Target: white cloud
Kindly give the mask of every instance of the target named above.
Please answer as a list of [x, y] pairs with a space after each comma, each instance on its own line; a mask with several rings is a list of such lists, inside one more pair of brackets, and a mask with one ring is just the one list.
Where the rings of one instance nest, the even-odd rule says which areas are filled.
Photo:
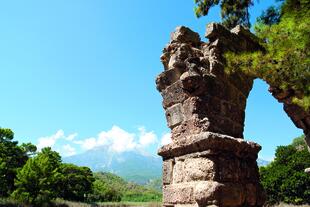
[[56, 133], [56, 134], [49, 136], [45, 137], [41, 137], [38, 139], [38, 143], [37, 146], [39, 152], [42, 148], [47, 147], [53, 147], [58, 139], [64, 138], [64, 131], [62, 130], [58, 130]]
[[157, 138], [156, 134], [152, 131], [150, 132], [146, 132], [145, 128], [144, 127], [140, 127], [139, 129], [140, 133], [139, 144], [143, 147], [145, 147], [155, 143], [158, 141]]
[[78, 133], [74, 133], [69, 135], [65, 138], [67, 141], [71, 141], [75, 139], [78, 135]]
[[[75, 133], [71, 134], [67, 136], [65, 136], [64, 130], [60, 129], [55, 134], [48, 136], [38, 138], [37, 148], [39, 152], [42, 148], [48, 147], [52, 147], [53, 148], [59, 140], [73, 141], [77, 136], [79, 134]], [[59, 150], [58, 151], [65, 156], [69, 156], [74, 154], [72, 153], [75, 153], [75, 149], [71, 146], [67, 144], [66, 144]], [[59, 149], [61, 148], [56, 148]]]
[[113, 126], [112, 129], [106, 132], [105, 131], [101, 132], [98, 136], [98, 145], [104, 145], [109, 146], [110, 151], [118, 152], [122, 152], [134, 150], [137, 146], [137, 144], [135, 141], [135, 134], [131, 133], [128, 132], [124, 130], [117, 126]]
[[61, 154], [66, 157], [69, 156], [75, 155], [76, 153], [76, 149], [70, 145], [68, 144], [64, 145], [62, 148], [62, 152]]
[[167, 133], [163, 135], [161, 141], [161, 146], [169, 144], [172, 142], [171, 135], [171, 133]]
[[107, 146], [110, 151], [119, 153], [129, 151], [139, 150], [143, 150], [147, 147], [158, 142], [156, 134], [152, 131], [148, 132], [143, 126], [138, 129], [139, 133], [130, 133], [115, 125], [109, 130], [100, 132], [97, 138], [90, 138], [83, 140], [74, 140], [73, 142], [80, 145], [83, 149], [88, 150], [92, 149], [98, 146]]
[[[40, 150], [45, 147], [51, 147], [55, 150], [56, 149], [64, 156], [70, 156], [76, 154], [80, 150], [90, 150], [96, 147], [101, 146], [106, 146], [109, 151], [113, 152], [120, 153], [128, 151], [133, 151], [146, 152], [149, 150], [154, 150], [159, 143], [159, 140], [156, 134], [152, 131], [148, 131], [143, 127], [138, 128], [138, 132], [132, 133], [128, 132], [118, 126], [114, 125], [110, 130], [100, 132], [97, 136], [91, 137], [84, 139], [77, 139], [78, 133], [73, 133], [66, 136], [63, 130], [59, 130], [53, 135], [39, 138], [37, 146], [38, 150]], [[160, 143], [167, 143], [171, 134], [165, 134], [162, 139]]]
[[97, 141], [96, 138], [88, 138], [82, 141], [74, 141], [75, 144], [79, 144], [81, 145], [83, 149], [89, 150], [93, 148], [97, 145]]

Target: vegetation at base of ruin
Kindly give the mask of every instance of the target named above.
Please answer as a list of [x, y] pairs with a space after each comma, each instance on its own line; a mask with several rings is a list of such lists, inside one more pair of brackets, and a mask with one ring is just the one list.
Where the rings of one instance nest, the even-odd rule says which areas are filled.
[[[56, 199], [50, 203], [50, 207], [130, 207], [137, 206], [154, 207], [158, 207], [162, 206], [162, 202], [107, 202], [89, 203], [81, 202], [69, 201], [60, 199]], [[31, 207], [23, 204], [20, 204], [17, 202], [13, 200], [5, 198], [0, 198], [0, 207]]]
[[309, 207], [309, 205], [295, 205], [289, 204], [281, 203], [273, 206], [276, 207]]
[[61, 155], [50, 148], [43, 148], [40, 152], [36, 153], [36, 147], [30, 143], [19, 145], [17, 141], [14, 141], [14, 133], [9, 129], [0, 129], [0, 206], [14, 206], [18, 205], [29, 206], [61, 206], [52, 201], [58, 198], [73, 201], [101, 202], [114, 201], [154, 202], [161, 201], [162, 196], [160, 191], [150, 188], [127, 182], [121, 178], [111, 173], [94, 173], [87, 167], [80, 167], [72, 164], [62, 163]]
[[227, 64], [227, 71], [232, 72], [241, 71], [253, 77], [265, 80], [269, 85], [280, 89], [285, 93], [293, 97], [293, 102], [304, 108], [308, 112], [310, 108], [310, 21], [310, 0], [286, 0], [282, 5], [278, 12], [275, 8], [264, 13], [255, 26], [256, 35], [262, 40], [261, 43], [266, 50], [252, 53], [247, 53], [239, 55], [231, 53], [226, 54]]
[[223, 25], [230, 29], [234, 27], [239, 24], [245, 26], [246, 28], [250, 28], [251, 27], [250, 20], [249, 7], [253, 5], [255, 1], [251, 0], [233, 0], [235, 1], [229, 0], [194, 0], [195, 4], [197, 5], [195, 8], [195, 13], [197, 17], [205, 16], [208, 15], [209, 11], [213, 6], [220, 5], [221, 9], [221, 16], [223, 21]]
[[267, 199], [267, 204], [270, 205], [276, 204], [281, 202], [293, 204], [297, 205], [306, 204], [310, 204], [310, 176], [304, 172], [304, 169], [310, 166], [310, 155], [306, 144], [304, 140], [304, 135], [293, 140], [292, 144], [285, 146], [280, 146], [277, 148], [274, 161], [268, 165], [264, 167], [260, 167], [260, 171], [261, 183], [266, 191]]

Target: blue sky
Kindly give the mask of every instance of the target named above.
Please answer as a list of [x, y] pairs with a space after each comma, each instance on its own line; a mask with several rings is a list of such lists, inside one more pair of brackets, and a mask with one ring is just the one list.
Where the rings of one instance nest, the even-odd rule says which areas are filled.
[[[219, 8], [213, 8], [209, 16], [198, 19], [194, 16], [193, 9], [194, 4], [192, 0], [126, 0], [122, 1], [106, 0], [49, 0], [11, 0], [0, 2], [0, 64], [1, 78], [0, 127], [11, 128], [15, 133], [15, 138], [21, 142], [31, 142], [41, 146], [50, 145], [64, 155], [79, 153], [92, 147], [104, 144], [117, 148], [143, 149], [154, 154], [163, 137], [169, 133], [161, 104], [162, 99], [155, 87], [155, 78], [163, 69], [159, 59], [162, 49], [169, 40], [170, 33], [179, 25], [186, 25], [203, 36], [206, 24], [212, 21], [219, 21]], [[282, 109], [282, 105], [276, 102], [267, 91], [267, 85], [257, 80], [250, 96], [246, 113], [245, 137], [261, 144], [263, 149], [259, 156], [265, 159], [272, 159], [276, 146], [290, 143], [293, 138], [302, 134], [291, 122]], [[251, 9], [252, 23], [258, 15], [273, 2], [264, 0]]]

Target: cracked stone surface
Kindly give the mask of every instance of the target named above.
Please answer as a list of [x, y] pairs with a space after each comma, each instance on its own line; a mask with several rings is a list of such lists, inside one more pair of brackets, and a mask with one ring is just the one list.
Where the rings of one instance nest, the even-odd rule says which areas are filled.
[[243, 135], [246, 101], [253, 84], [253, 79], [243, 74], [239, 73], [228, 75], [224, 72], [224, 61], [223, 54], [227, 51], [241, 52], [248, 51], [253, 51], [261, 49], [255, 36], [248, 31], [239, 26], [230, 31], [221, 25], [212, 23], [207, 26], [206, 36], [209, 40], [209, 43], [202, 42], [198, 34], [183, 26], [179, 27], [172, 33], [170, 43], [164, 48], [161, 60], [164, 66], [164, 71], [156, 78], [156, 85], [162, 96], [168, 126], [172, 132], [172, 143], [164, 146], [158, 152], [163, 158], [163, 205], [171, 207], [182, 206], [262, 206], [265, 199], [265, 194], [259, 183], [258, 167], [256, 161], [257, 155], [261, 148], [258, 144], [243, 140]]
[[[207, 26], [206, 33], [209, 42], [203, 42], [197, 33], [184, 26], [177, 27], [171, 35], [171, 39], [164, 49], [161, 59], [165, 70], [156, 79], [156, 85], [163, 98], [163, 107], [165, 111], [168, 126], [172, 133], [172, 143], [159, 148], [158, 154], [163, 157], [163, 206], [172, 207], [233, 206], [237, 207], [246, 206], [263, 206], [265, 199], [265, 193], [259, 182], [258, 167], [256, 161], [258, 153], [261, 149], [258, 144], [243, 140], [246, 101], [253, 85], [253, 78], [239, 72], [227, 75], [225, 71], [225, 61], [223, 54], [228, 51], [237, 53], [249, 51], [256, 51], [262, 49], [256, 37], [247, 30], [240, 26], [229, 30], [219, 24], [212, 23]], [[303, 129], [306, 136], [306, 141], [310, 147], [310, 114], [292, 103], [291, 93], [270, 87], [269, 91], [280, 102], [284, 104], [284, 109], [297, 127]], [[305, 170], [310, 174], [310, 169]]]

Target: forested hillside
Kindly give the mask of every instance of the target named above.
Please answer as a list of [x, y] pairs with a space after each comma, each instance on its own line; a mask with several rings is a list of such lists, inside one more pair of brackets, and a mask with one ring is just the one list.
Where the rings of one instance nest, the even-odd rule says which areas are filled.
[[161, 201], [161, 192], [150, 187], [144, 187], [133, 183], [127, 182], [121, 178], [111, 173], [93, 173], [90, 168], [77, 166], [73, 164], [63, 163], [61, 156], [50, 148], [43, 148], [40, 152], [36, 152], [36, 147], [30, 143], [19, 145], [17, 141], [14, 141], [14, 133], [9, 129], [0, 129], [0, 198], [5, 199], [4, 206], [8, 206], [6, 199], [12, 200], [13, 205], [24, 204], [36, 206], [49, 205], [53, 205], [53, 201], [57, 198], [73, 201], [94, 202], [123, 201], [136, 201], [140, 202], [151, 201]]

